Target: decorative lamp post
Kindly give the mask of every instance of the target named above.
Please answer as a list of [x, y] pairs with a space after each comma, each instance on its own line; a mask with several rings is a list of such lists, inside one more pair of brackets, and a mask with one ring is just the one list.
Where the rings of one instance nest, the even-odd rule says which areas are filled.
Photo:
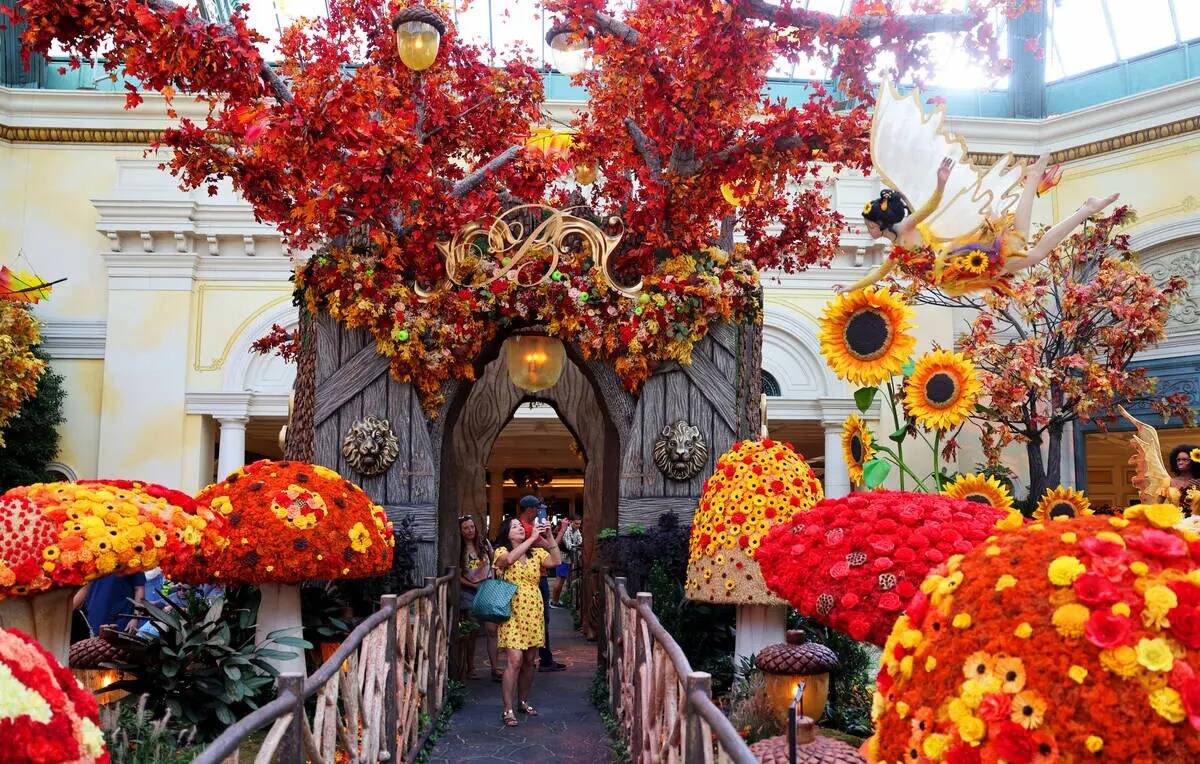
[[422, 6], [413, 6], [402, 10], [394, 17], [392, 23], [396, 38], [398, 53], [405, 66], [414, 71], [422, 71], [430, 67], [436, 59], [441, 37], [446, 31], [445, 23], [438, 14]]
[[789, 707], [795, 697], [800, 698], [802, 714], [818, 720], [822, 716], [828, 696], [830, 672], [836, 670], [839, 664], [836, 654], [826, 646], [815, 643], [806, 642], [804, 632], [790, 629], [786, 634], [786, 642], [765, 647], [756, 656], [755, 665], [764, 672], [767, 697], [773, 709], [782, 723], [787, 724]]
[[571, 26], [559, 23], [553, 26], [546, 35], [546, 41], [551, 50], [551, 60], [555, 68], [565, 76], [572, 77], [582, 72], [589, 66], [590, 37]]
[[565, 350], [561, 342], [555, 338], [539, 335], [516, 335], [507, 339], [505, 344], [507, 365], [510, 381], [521, 390], [532, 393], [552, 387], [557, 383], [561, 375], [565, 358]]

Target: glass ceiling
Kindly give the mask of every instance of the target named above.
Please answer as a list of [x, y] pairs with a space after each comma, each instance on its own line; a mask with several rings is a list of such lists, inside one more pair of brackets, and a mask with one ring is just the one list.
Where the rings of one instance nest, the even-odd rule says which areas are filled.
[[1148, 53], [1176, 46], [1200, 36], [1200, 0], [1052, 0], [1048, 5], [1048, 26], [1045, 45], [1047, 81], [1056, 81]]

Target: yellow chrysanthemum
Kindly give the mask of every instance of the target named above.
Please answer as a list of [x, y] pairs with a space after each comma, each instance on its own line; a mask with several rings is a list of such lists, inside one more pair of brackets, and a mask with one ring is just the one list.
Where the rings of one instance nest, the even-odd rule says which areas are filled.
[[961, 354], [946, 350], [937, 350], [926, 354], [917, 359], [914, 370], [906, 382], [904, 403], [906, 412], [914, 418], [921, 427], [931, 430], [948, 430], [960, 425], [973, 410], [981, 388], [974, 364]]
[[1130, 519], [1143, 518], [1158, 528], [1171, 528], [1183, 520], [1183, 513], [1180, 507], [1174, 504], [1139, 504], [1127, 508], [1123, 513], [1123, 517]]
[[839, 295], [827, 304], [820, 320], [820, 337], [821, 349], [827, 363], [839, 377], [860, 385], [875, 385], [901, 372], [901, 368], [915, 347], [915, 337], [909, 333], [913, 326], [913, 311], [900, 297], [885, 288], [870, 287]]
[[1007, 488], [994, 477], [975, 474], [965, 474], [960, 476], [942, 491], [944, 495], [954, 498], [987, 505], [1006, 510], [1013, 509], [1013, 499]]
[[1034, 522], [1041, 522], [1049, 520], [1064, 520], [1080, 516], [1093, 514], [1089, 501], [1084, 493], [1069, 487], [1060, 486], [1054, 489], [1047, 491], [1039, 502], [1033, 516]]
[[862, 483], [864, 478], [863, 471], [864, 464], [874, 458], [873, 436], [863, 420], [858, 415], [850, 415], [843, 424], [842, 442], [843, 454], [848, 468], [850, 480], [857, 485]]

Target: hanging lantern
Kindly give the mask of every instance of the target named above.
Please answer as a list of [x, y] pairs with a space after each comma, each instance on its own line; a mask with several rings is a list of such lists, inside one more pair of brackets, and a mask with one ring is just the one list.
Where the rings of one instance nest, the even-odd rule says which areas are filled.
[[561, 342], [555, 338], [539, 335], [515, 335], [506, 340], [506, 355], [509, 379], [517, 387], [528, 392], [535, 392], [552, 387], [557, 383], [561, 375], [565, 358], [565, 349]]
[[760, 182], [756, 180], [751, 190], [746, 194], [740, 197], [736, 195], [734, 185], [730, 184], [722, 184], [721, 191], [723, 197], [727, 203], [736, 208], [741, 206], [744, 202], [757, 195], [760, 187]]
[[547, 34], [545, 39], [551, 50], [551, 60], [555, 69], [570, 78], [584, 71], [589, 64], [590, 39], [588, 35], [569, 26], [556, 23]]
[[413, 6], [402, 10], [394, 17], [393, 22], [398, 52], [403, 64], [413, 71], [421, 71], [430, 67], [436, 59], [439, 48], [441, 36], [445, 33], [446, 27], [440, 16], [434, 12], [421, 6]]

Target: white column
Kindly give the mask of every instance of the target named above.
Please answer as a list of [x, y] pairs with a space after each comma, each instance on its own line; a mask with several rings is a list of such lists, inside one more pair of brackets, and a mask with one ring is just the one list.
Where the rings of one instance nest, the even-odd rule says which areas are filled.
[[844, 457], [841, 443], [842, 427], [842, 422], [833, 423], [823, 420], [825, 450], [824, 471], [824, 489], [826, 497], [835, 498], [847, 495], [851, 489], [847, 465]]
[[218, 417], [219, 431], [218, 462], [217, 479], [222, 480], [232, 472], [245, 464], [245, 450], [247, 417]]

